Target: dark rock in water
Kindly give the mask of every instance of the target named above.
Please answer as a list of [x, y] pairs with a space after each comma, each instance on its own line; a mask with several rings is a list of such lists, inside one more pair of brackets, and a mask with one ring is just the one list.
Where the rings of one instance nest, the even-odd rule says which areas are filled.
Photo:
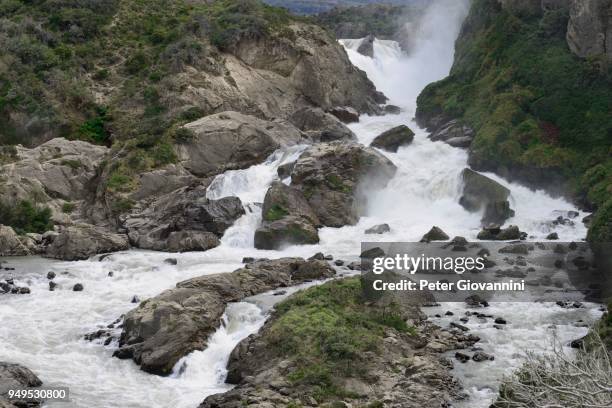
[[108, 277], [112, 277], [114, 276], [114, 272], [113, 271], [109, 271], [107, 275]]
[[576, 349], [581, 349], [583, 348], [586, 336], [581, 338], [573, 340], [569, 343], [570, 347]]
[[126, 236], [109, 232], [103, 229], [89, 225], [76, 225], [63, 228], [50, 244], [46, 247], [45, 256], [53, 258], [71, 261], [86, 259], [99, 253], [121, 251], [129, 248], [128, 240]]
[[283, 258], [268, 261], [256, 262], [233, 272], [202, 276], [178, 283], [175, 288], [167, 290], [155, 297], [147, 300], [125, 315], [119, 347], [114, 356], [121, 358], [132, 358], [140, 365], [142, 370], [153, 374], [166, 375], [170, 373], [177, 361], [192, 351], [205, 349], [210, 336], [220, 325], [222, 316], [228, 303], [240, 301], [247, 297], [305, 282], [306, 280], [330, 278], [335, 275], [334, 269], [325, 261], [307, 261], [301, 258]]
[[247, 264], [255, 262], [255, 258], [253, 257], [243, 257], [242, 262], [243, 264]]
[[497, 251], [500, 253], [520, 254], [527, 255], [529, 252], [529, 247], [525, 244], [511, 244], [513, 245], [508, 245], [501, 248]]
[[450, 144], [454, 140], [457, 144], [457, 140], [461, 140], [463, 146], [455, 146], [458, 147], [469, 147], [474, 137], [474, 131], [469, 127], [460, 123], [458, 120], [453, 120], [439, 126], [436, 131], [428, 137], [433, 141], [443, 141]]
[[375, 38], [374, 36], [370, 34], [363, 39], [357, 50], [357, 52], [365, 56], [372, 58], [374, 57], [374, 48], [373, 46]]
[[469, 318], [467, 317], [461, 317], [459, 320], [464, 323], [468, 323], [469, 322]]
[[30, 288], [26, 287], [20, 287], [19, 289], [19, 293], [22, 294], [29, 294], [31, 293]]
[[283, 246], [296, 245], [318, 244], [319, 240], [318, 232], [314, 226], [301, 217], [291, 216], [287, 216], [280, 220], [271, 222], [267, 222], [255, 231], [255, 248], [260, 249], [281, 249]]
[[455, 354], [455, 358], [462, 363], [465, 363], [469, 361], [470, 360], [470, 356], [464, 353], [460, 352], [456, 352]]
[[375, 247], [365, 251], [360, 254], [360, 258], [364, 259], [372, 259], [385, 256], [385, 254], [384, 250], [379, 247]]
[[309, 260], [325, 260], [325, 255], [321, 252], [317, 252], [319, 253], [316, 253], [312, 256], [307, 259]]
[[591, 215], [585, 216], [582, 220], [582, 221], [585, 225], [585, 226], [589, 227], [593, 219], [594, 215], [593, 214], [589, 214]]
[[170, 265], [177, 265], [178, 262], [176, 258], [165, 258], [163, 262]]
[[21, 365], [7, 362], [0, 362], [0, 407], [5, 408], [31, 408], [41, 406], [40, 402], [14, 403], [8, 402], [5, 397], [8, 390], [13, 390], [25, 388], [34, 388], [42, 386], [43, 382], [29, 369]]
[[[289, 121], [302, 131], [314, 142], [328, 142], [336, 140], [356, 140], [355, 134], [343, 123], [335, 116], [322, 110], [323, 109], [312, 107], [306, 107], [296, 111], [289, 117]], [[291, 171], [289, 163], [285, 165], [286, 169], [282, 171], [286, 174], [285, 170], [289, 170], [289, 175]], [[279, 167], [279, 177], [286, 178], [281, 176]]]
[[385, 114], [391, 114], [396, 115], [401, 113], [401, 108], [397, 106], [393, 105], [387, 105], [383, 107]]
[[139, 297], [135, 295], [134, 295], [132, 299], [131, 298], [131, 303], [139, 303], [140, 301]]
[[501, 230], [499, 234], [496, 236], [496, 240], [504, 241], [521, 239], [523, 233], [519, 230], [520, 229], [516, 226], [511, 225], [511, 226]]
[[106, 346], [110, 345], [111, 342], [112, 344], [113, 339], [112, 337], [108, 337], [103, 343], [105, 347]]
[[56, 277], [56, 273], [52, 271], [49, 271], [47, 274], [47, 279], [51, 280], [55, 278]]
[[397, 169], [390, 160], [374, 149], [354, 143], [333, 142], [316, 144], [309, 148], [299, 157], [291, 177], [292, 182], [291, 186], [300, 190], [322, 225], [332, 227], [338, 227], [356, 224], [365, 211], [367, 203], [373, 192], [384, 187], [395, 174]]
[[382, 133], [374, 139], [370, 145], [372, 147], [380, 148], [380, 149], [391, 152], [398, 152], [399, 147], [410, 144], [414, 139], [414, 133], [411, 129], [404, 125], [400, 125]]
[[49, 281], [49, 291], [54, 291], [57, 286], [57, 284], [55, 282], [51, 281]]
[[272, 294], [275, 296], [281, 296], [286, 294], [288, 292], [284, 290], [279, 290], [281, 291], [277, 291]]
[[486, 361], [490, 361], [494, 360], [494, 356], [493, 356], [482, 351], [476, 351], [472, 357], [472, 360], [478, 362]]
[[347, 265], [347, 268], [350, 270], [361, 270], [361, 263], [357, 261], [353, 261]]
[[344, 265], [344, 261], [339, 259], [338, 259], [334, 261], [334, 264], [337, 266], [342, 266]]
[[73, 286], [73, 291], [83, 291], [84, 287], [81, 283], [78, 283]]
[[469, 328], [461, 324], [455, 322], [451, 322], [450, 325], [451, 327], [456, 328], [464, 332], [469, 331]]
[[218, 236], [213, 233], [206, 231], [193, 231], [185, 230], [183, 231], [173, 231], [168, 237], [166, 242], [167, 250], [173, 252], [196, 251], [205, 251], [209, 249], [217, 247], [220, 243]]
[[333, 256], [334, 255], [329, 254], [324, 256], [324, 260], [328, 261], [332, 261], [334, 259]]
[[453, 147], [462, 148], [468, 148], [471, 144], [473, 139], [469, 137], [452, 137], [454, 138], [447, 139], [446, 142], [449, 145]]
[[570, 210], [572, 211], [570, 211], [567, 212], [567, 217], [570, 219], [574, 219], [578, 217], [580, 215], [579, 212]]
[[348, 123], [359, 122], [359, 113], [354, 109], [350, 107], [334, 107], [329, 110], [329, 114], [330, 113], [344, 123]]
[[484, 214], [481, 222], [485, 225], [493, 223], [498, 224], [502, 224], [509, 218], [514, 216], [514, 212], [510, 207], [508, 199], [510, 195], [510, 191], [500, 184], [493, 180], [466, 167], [462, 172], [463, 188], [463, 194], [460, 200], [460, 204], [467, 210], [472, 212], [481, 211], [484, 207]]
[[471, 295], [466, 298], [465, 299], [466, 304], [470, 305], [471, 306], [481, 306], [486, 307], [488, 306], [488, 302], [480, 297], [479, 295]]
[[436, 226], [433, 226], [429, 232], [428, 232], [422, 237], [421, 242], [442, 241], [448, 240], [450, 237], [440, 228]]
[[11, 292], [10, 291], [12, 286], [5, 282], [0, 282], [0, 292], [5, 293]]
[[507, 322], [504, 318], [500, 317], [497, 317], [494, 322], [496, 323], [494, 324], [499, 324], [503, 325], [507, 324]]
[[453, 312], [449, 311], [448, 310], [445, 314], [445, 316], [453, 316], [454, 314]]
[[379, 224], [365, 230], [365, 234], [383, 234], [389, 232], [390, 232], [390, 227], [389, 225], [385, 223], [386, 224]]
[[280, 179], [284, 179], [290, 177], [292, 172], [295, 165], [295, 161], [291, 162], [280, 165], [277, 169], [277, 175], [278, 175]]
[[504, 326], [499, 324], [494, 324], [493, 327], [498, 330], [503, 330]]
[[548, 240], [558, 240], [559, 238], [558, 234], [555, 232], [548, 234], [546, 238]]

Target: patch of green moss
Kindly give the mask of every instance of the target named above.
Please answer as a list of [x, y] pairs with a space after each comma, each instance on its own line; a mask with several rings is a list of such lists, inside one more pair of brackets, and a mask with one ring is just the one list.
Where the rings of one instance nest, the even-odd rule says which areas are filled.
[[349, 193], [352, 191], [351, 187], [345, 185], [340, 177], [335, 174], [330, 174], [326, 176], [326, 178], [327, 184], [333, 189], [337, 191], [340, 191], [345, 193]]
[[313, 396], [319, 403], [334, 398], [354, 397], [340, 386], [340, 379], [348, 377], [363, 377], [367, 375], [368, 360], [364, 358], [364, 353], [369, 352], [379, 353], [382, 340], [386, 330], [394, 329], [399, 332], [410, 333], [412, 329], [402, 319], [396, 309], [379, 310], [372, 306], [367, 306], [363, 300], [360, 280], [356, 277], [332, 282], [302, 291], [276, 306], [275, 320], [270, 329], [270, 342], [276, 352], [283, 357], [293, 361], [296, 368], [288, 375], [288, 379], [296, 386], [307, 385], [315, 390]]
[[72, 213], [76, 207], [77, 206], [73, 203], [69, 202], [65, 202], [62, 206], [62, 212], [68, 214]]
[[0, 204], [0, 224], [12, 227], [18, 234], [33, 233], [43, 233], [53, 228], [53, 223], [51, 219], [51, 211], [50, 207], [38, 205], [28, 200], [23, 200], [13, 206], [4, 204]]
[[269, 221], [275, 221], [279, 220], [283, 218], [289, 214], [287, 210], [281, 206], [277, 204], [274, 204], [266, 213], [264, 216], [264, 220]]

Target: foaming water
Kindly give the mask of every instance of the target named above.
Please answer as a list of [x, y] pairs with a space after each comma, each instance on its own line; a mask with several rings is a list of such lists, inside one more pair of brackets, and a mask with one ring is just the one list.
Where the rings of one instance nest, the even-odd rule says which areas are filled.
[[[131, 301], [134, 296], [144, 300], [174, 286], [176, 282], [200, 275], [232, 271], [240, 266], [242, 257], [310, 256], [318, 250], [346, 260], [357, 259], [362, 241], [416, 241], [435, 224], [450, 234], [474, 238], [479, 229], [480, 215], [466, 212], [458, 203], [461, 188], [460, 173], [467, 165], [467, 151], [429, 140], [426, 133], [413, 122], [417, 96], [424, 86], [447, 75], [452, 63], [454, 41], [468, 9], [468, 1], [440, 0], [432, 3], [420, 27], [418, 45], [409, 56], [403, 56], [395, 42], [375, 40], [373, 59], [355, 52], [362, 40], [343, 41], [350, 58], [403, 112], [399, 115], [364, 117], [351, 127], [362, 143], [368, 145], [380, 132], [405, 123], [416, 133], [414, 142], [395, 153], [381, 152], [398, 166], [398, 173], [385, 188], [370, 197], [366, 213], [355, 226], [320, 229], [320, 245], [293, 246], [280, 251], [261, 251], [253, 248], [254, 232], [261, 220], [261, 203], [271, 182], [277, 179], [277, 166], [295, 160], [305, 147], [297, 146], [276, 152], [263, 163], [244, 170], [229, 171], [214, 180], [206, 195], [213, 199], [234, 195], [243, 201], [248, 212], [226, 231], [220, 246], [207, 252], [174, 254], [139, 251], [128, 251], [80, 262], [56, 262], [39, 258], [9, 259], [19, 272], [17, 283], [29, 284], [32, 295], [0, 297], [0, 361], [20, 362], [35, 371], [47, 385], [70, 386], [72, 402], [47, 405], [62, 407], [196, 407], [206, 396], [229, 389], [224, 382], [229, 353], [240, 340], [262, 327], [272, 305], [300, 288], [289, 288], [285, 297], [267, 293], [229, 306], [224, 314], [222, 327], [211, 336], [207, 350], [192, 352], [178, 363], [172, 376], [160, 377], [144, 373], [131, 361], [111, 358], [115, 343], [108, 346], [84, 341], [83, 334], [102, 328], [135, 306]], [[482, 339], [482, 346], [497, 357], [495, 361], [476, 364], [472, 362], [457, 367], [454, 372], [466, 385], [471, 398], [465, 406], [473, 407], [488, 406], [502, 374], [519, 365], [521, 352], [528, 349], [546, 350], [552, 324], [563, 340], [581, 336], [587, 329], [573, 325], [576, 320], [590, 321], [599, 314], [594, 307], [569, 311], [547, 304], [492, 304], [489, 313], [503, 315], [510, 323], [505, 331], [499, 331], [476, 321], [467, 323]], [[536, 238], [542, 238], [554, 228], [562, 240], [579, 240], [585, 238], [586, 230], [580, 221], [573, 226], [554, 226], [549, 222], [556, 218], [556, 210], [577, 210], [567, 202], [487, 174], [510, 189], [516, 216], [509, 221]], [[380, 223], [390, 223], [391, 233], [382, 235], [365, 235], [364, 229]], [[45, 275], [50, 269], [57, 273], [58, 288], [50, 293]], [[463, 304], [443, 304], [439, 310], [453, 310], [457, 316], [465, 310]], [[78, 282], [84, 285], [84, 292], [72, 292], [71, 287]], [[177, 258], [177, 266], [164, 263], [167, 257]]]

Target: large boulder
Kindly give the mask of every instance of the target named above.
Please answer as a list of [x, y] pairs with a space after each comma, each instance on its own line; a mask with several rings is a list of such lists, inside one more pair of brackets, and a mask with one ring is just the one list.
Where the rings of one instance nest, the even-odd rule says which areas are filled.
[[397, 169], [393, 163], [374, 149], [351, 143], [332, 142], [319, 144], [311, 147], [303, 153], [297, 161], [291, 176], [292, 185], [302, 191], [306, 199], [323, 226], [337, 227], [355, 224], [364, 212], [367, 196], [377, 189], [383, 188], [394, 175]]
[[262, 225], [255, 231], [255, 247], [259, 249], [278, 249], [285, 245], [308, 244], [315, 244], [319, 242], [318, 234], [316, 229], [320, 224], [319, 218], [303, 195], [302, 191], [279, 182], [274, 182], [266, 194], [262, 208]]
[[329, 112], [341, 121], [345, 123], [353, 123], [359, 121], [359, 113], [354, 109], [350, 107], [342, 106], [338, 106], [330, 109]]
[[608, 60], [612, 60], [612, 2], [608, 0], [570, 0], [570, 17], [567, 32], [567, 43], [572, 52], [582, 58], [590, 57], [605, 56]]
[[372, 58], [374, 57], [374, 44], [375, 38], [374, 36], [370, 34], [364, 38], [363, 39], [361, 43], [357, 49], [357, 52], [365, 56]]
[[306, 107], [296, 111], [290, 116], [289, 121], [306, 134], [312, 141], [319, 142], [328, 142], [336, 140], [356, 140], [356, 137], [352, 131], [337, 118], [331, 114], [326, 112], [319, 108], [310, 107]]
[[177, 252], [206, 250], [219, 245], [219, 240], [227, 229], [240, 217], [246, 213], [239, 198], [235, 197], [225, 197], [217, 200], [207, 199], [206, 194], [206, 185], [201, 185], [182, 188], [157, 198], [149, 203], [137, 207], [124, 218], [123, 226], [127, 231], [131, 244], [139, 248]]
[[415, 134], [410, 128], [405, 125], [400, 125], [382, 133], [374, 139], [370, 145], [372, 147], [380, 148], [380, 149], [391, 152], [398, 152], [399, 147], [410, 144], [414, 139]]
[[36, 402], [24, 403], [15, 403], [8, 400], [8, 391], [23, 388], [33, 388], [40, 387], [43, 383], [31, 370], [18, 364], [5, 362], [0, 362], [0, 407], [5, 408], [30, 407], [37, 407], [41, 404]]
[[120, 358], [131, 358], [145, 371], [155, 374], [168, 375], [180, 358], [193, 351], [204, 349], [210, 336], [221, 325], [221, 318], [228, 303], [240, 301], [244, 298], [275, 289], [300, 283], [312, 279], [322, 279], [332, 277], [335, 273], [334, 269], [325, 262], [317, 261], [307, 261], [301, 258], [283, 258], [275, 260], [256, 261], [231, 273], [202, 276], [178, 283], [174, 289], [169, 289], [157, 296], [141, 303], [139, 307], [127, 313], [124, 320], [119, 349], [113, 354]]
[[242, 169], [262, 162], [273, 152], [280, 147], [300, 143], [303, 139], [303, 134], [289, 122], [283, 121], [267, 121], [251, 116], [236, 112], [229, 111], [204, 117], [196, 121], [187, 124], [183, 127], [193, 133], [193, 138], [184, 142], [177, 147], [178, 153], [184, 167], [189, 171], [197, 176], [203, 177], [215, 175], [231, 169]]
[[0, 256], [23, 256], [31, 254], [26, 246], [22, 243], [18, 236], [12, 228], [8, 226], [0, 225]]
[[463, 193], [460, 199], [460, 204], [469, 211], [474, 212], [484, 210], [483, 216], [481, 220], [483, 225], [494, 224], [502, 224], [509, 218], [514, 216], [514, 212], [510, 207], [508, 199], [510, 195], [510, 190], [493, 180], [468, 168], [462, 171]]
[[454, 147], [469, 147], [475, 135], [475, 133], [473, 129], [457, 120], [452, 120], [439, 126], [429, 137], [433, 141], [442, 141]]
[[48, 257], [70, 261], [86, 259], [97, 254], [125, 250], [129, 248], [127, 236], [110, 232], [98, 227], [86, 224], [78, 224], [62, 228], [58, 234], [53, 236], [51, 243], [46, 247], [44, 255]]

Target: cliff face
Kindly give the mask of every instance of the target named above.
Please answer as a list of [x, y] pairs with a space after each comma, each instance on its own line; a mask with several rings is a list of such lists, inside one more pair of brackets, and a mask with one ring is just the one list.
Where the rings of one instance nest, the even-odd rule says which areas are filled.
[[[470, 163], [474, 168], [495, 171], [510, 179], [517, 179], [536, 187], [572, 197], [587, 207], [599, 209], [590, 231], [591, 240], [610, 240], [610, 194], [612, 190], [612, 160], [609, 155], [612, 126], [610, 115], [612, 107], [612, 80], [606, 60], [592, 56], [584, 60], [573, 53], [567, 41], [573, 26], [582, 25], [577, 18], [574, 3], [559, 1], [529, 1], [511, 2], [491, 0], [475, 0], [457, 41], [455, 60], [450, 76], [427, 87], [419, 97], [417, 119], [432, 130], [451, 119], [457, 119], [474, 128], [476, 135], [470, 147]], [[596, 19], [601, 19], [607, 14], [600, 8]]]
[[595, 57], [605, 55], [608, 60], [612, 61], [612, 1], [608, 0], [571, 0], [570, 17], [567, 33], [567, 41], [570, 48], [575, 54], [581, 57]]

